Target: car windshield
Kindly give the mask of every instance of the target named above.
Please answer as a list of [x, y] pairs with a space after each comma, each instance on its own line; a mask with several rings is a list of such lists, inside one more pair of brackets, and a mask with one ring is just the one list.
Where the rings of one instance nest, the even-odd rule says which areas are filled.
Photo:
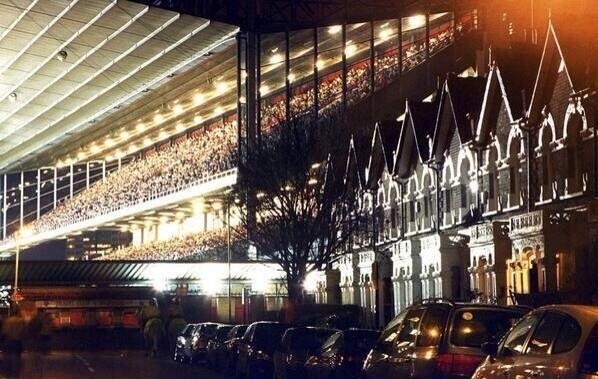
[[201, 334], [209, 336], [213, 336], [215, 334], [218, 327], [218, 325], [216, 324], [205, 324], [201, 326], [200, 333]]
[[455, 312], [454, 320], [450, 340], [453, 345], [459, 346], [480, 348], [484, 342], [498, 342], [504, 335], [517, 321], [523, 315], [524, 311], [516, 311], [496, 309], [465, 309]]
[[246, 325], [239, 325], [234, 332], [234, 335], [230, 336], [230, 338], [242, 338], [246, 331], [248, 326]]
[[295, 351], [308, 351], [312, 352], [316, 350], [336, 331], [332, 329], [312, 328], [306, 328], [304, 329], [296, 330], [291, 339], [290, 346], [290, 350]]
[[181, 334], [185, 337], [189, 337], [191, 336], [194, 329], [195, 329], [195, 325], [191, 324], [188, 324], [185, 328]]
[[232, 326], [222, 326], [218, 328], [216, 332], [216, 339], [221, 341], [226, 339], [228, 334], [232, 328]]
[[344, 332], [343, 341], [343, 348], [344, 352], [349, 354], [364, 355], [368, 353], [374, 346], [380, 334], [376, 331], [372, 330], [349, 330]]
[[277, 347], [280, 343], [282, 336], [288, 327], [287, 325], [283, 324], [271, 323], [273, 324], [268, 324], [258, 325], [255, 330], [254, 339], [256, 345], [269, 348], [273, 348]]

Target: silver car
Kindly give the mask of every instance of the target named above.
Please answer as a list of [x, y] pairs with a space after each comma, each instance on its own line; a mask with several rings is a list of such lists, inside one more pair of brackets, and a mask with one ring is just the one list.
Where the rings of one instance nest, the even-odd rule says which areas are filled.
[[507, 333], [500, 343], [486, 343], [482, 345], [482, 350], [489, 355], [479, 366], [472, 377], [477, 379], [488, 378], [512, 379], [537, 378], [555, 379], [576, 378], [598, 378], [598, 306], [568, 305], [552, 305], [542, 307], [527, 314]]

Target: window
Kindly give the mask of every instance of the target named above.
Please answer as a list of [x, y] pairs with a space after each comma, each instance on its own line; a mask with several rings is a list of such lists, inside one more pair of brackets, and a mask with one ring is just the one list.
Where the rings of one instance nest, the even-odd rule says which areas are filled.
[[516, 312], [488, 309], [464, 309], [455, 313], [450, 341], [452, 345], [480, 348], [482, 343], [489, 342], [498, 342], [517, 321], [522, 316], [522, 312]]
[[410, 222], [414, 222], [415, 220], [415, 201], [410, 201], [409, 204], [409, 215], [410, 213], [409, 220]]
[[510, 167], [509, 170], [509, 175], [510, 193], [514, 195], [516, 188], [515, 182], [516, 178], [516, 170], [514, 167]]
[[562, 320], [562, 316], [553, 312], [546, 312], [542, 319], [535, 330], [526, 348], [526, 354], [539, 355], [548, 354], [550, 348], [558, 333]]
[[552, 349], [552, 354], [558, 354], [563, 353], [569, 351], [574, 348], [577, 344], [581, 335], [581, 329], [579, 325], [576, 320], [569, 316], [564, 316], [564, 319], [562, 323], [557, 337]]
[[394, 344], [394, 351], [395, 355], [400, 356], [408, 353], [415, 345], [415, 339], [418, 333], [420, 323], [424, 310], [420, 308], [409, 311], [399, 329]]
[[547, 153], [543, 153], [542, 158], [542, 181], [543, 185], [547, 185], [548, 183], [548, 169], [549, 171], [548, 164], [548, 158]]
[[390, 214], [391, 224], [391, 228], [395, 229], [397, 224], [396, 221], [397, 216], [397, 212], [395, 207], [392, 207], [391, 210]]
[[428, 196], [424, 196], [423, 200], [424, 204], [424, 216], [427, 217], [428, 217], [429, 213], [429, 198]]
[[444, 328], [448, 314], [448, 308], [435, 306], [427, 309], [420, 327], [420, 332], [416, 344], [419, 347], [437, 346], [444, 331]]
[[465, 185], [461, 183], [460, 188], [460, 194], [461, 204], [461, 208], [466, 208], [467, 206], [467, 189]]
[[488, 195], [489, 199], [494, 199], [495, 195], [495, 179], [494, 172], [493, 174], [492, 172], [488, 174]]
[[575, 177], [576, 164], [575, 153], [575, 146], [571, 146], [567, 148], [567, 153], [568, 173], [568, 177], [573, 178]]
[[390, 354], [392, 345], [396, 338], [401, 324], [407, 313], [406, 309], [388, 323], [388, 324], [382, 332], [380, 337], [376, 345], [376, 350], [382, 353]]
[[338, 342], [342, 335], [342, 333], [341, 332], [337, 332], [327, 339], [323, 344], [321, 348], [321, 355], [324, 356], [331, 356], [335, 353]]
[[538, 320], [539, 317], [538, 314], [532, 314], [522, 319], [511, 331], [507, 336], [501, 350], [501, 354], [506, 356], [511, 355], [519, 355], [523, 353], [523, 348], [526, 340], [529, 334]]
[[580, 370], [583, 374], [598, 375], [598, 323], [596, 323], [593, 328], [585, 343], [583, 351], [581, 355], [579, 366]]
[[451, 210], [451, 190], [452, 189], [448, 188], [446, 189], [445, 190], [445, 212], [450, 212]]

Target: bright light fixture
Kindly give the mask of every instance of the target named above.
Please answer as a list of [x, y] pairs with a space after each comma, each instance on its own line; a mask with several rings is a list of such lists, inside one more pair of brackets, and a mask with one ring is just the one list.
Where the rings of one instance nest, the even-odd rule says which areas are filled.
[[159, 113], [157, 113], [154, 117], [154, 122], [157, 124], [162, 123], [164, 121], [164, 117]]
[[185, 128], [184, 124], [179, 122], [179, 123], [176, 124], [175, 128], [177, 132], [181, 132], [185, 130]]
[[100, 151], [100, 147], [98, 145], [94, 144], [92, 145], [91, 145], [90, 149], [91, 153], [96, 154]]
[[168, 137], [168, 133], [167, 135], [166, 131], [161, 131], [159, 134], [159, 138], [162, 139], [166, 139]]
[[173, 108], [173, 112], [176, 114], [179, 114], [183, 112], [183, 108], [180, 104], [176, 104]]
[[276, 64], [282, 62], [283, 58], [282, 54], [278, 53], [271, 55], [269, 59], [270, 64]]
[[260, 94], [262, 94], [263, 95], [268, 93], [269, 91], [269, 87], [267, 85], [263, 84], [264, 85], [261, 85], [259, 90]]
[[294, 74], [293, 73], [289, 73], [288, 77], [288, 81], [291, 82], [293, 82], [296, 78]]
[[146, 127], [144, 123], [140, 122], [137, 125], [137, 130], [140, 132], [144, 131]]
[[385, 40], [387, 40], [391, 35], [393, 30], [386, 28], [379, 32], [379, 38], [384, 41]]
[[149, 138], [145, 138], [144, 140], [144, 144], [147, 148], [147, 146], [151, 146], [152, 144], [152, 140]]
[[418, 28], [424, 26], [426, 21], [426, 17], [423, 15], [416, 15], [407, 18], [407, 23], [410, 29], [413, 29]]
[[342, 26], [340, 25], [333, 25], [335, 26], [330, 26], [328, 29], [329, 34], [336, 34], [340, 32], [342, 30]]
[[224, 94], [228, 88], [226, 83], [224, 82], [217, 82], [216, 85], [216, 90], [218, 94]]
[[222, 114], [224, 110], [223, 109], [221, 106], [217, 106], [214, 110], [214, 114], [217, 115], [218, 115]]
[[195, 124], [200, 124], [203, 120], [203, 118], [199, 115], [195, 115], [193, 120]]
[[129, 133], [125, 130], [123, 130], [120, 134], [120, 138], [123, 140], [127, 140], [129, 137]]
[[111, 138], [107, 138], [105, 142], [105, 143], [107, 147], [111, 147], [114, 146], [114, 140]]
[[354, 55], [357, 51], [357, 46], [350, 41], [348, 41], [346, 46], [345, 49], [345, 55], [346, 57], [350, 57]]
[[193, 97], [193, 101], [195, 105], [199, 105], [203, 103], [205, 99], [202, 93], [196, 93]]
[[317, 59], [316, 62], [316, 66], [318, 70], [322, 69], [324, 66], [324, 61], [320, 59]]

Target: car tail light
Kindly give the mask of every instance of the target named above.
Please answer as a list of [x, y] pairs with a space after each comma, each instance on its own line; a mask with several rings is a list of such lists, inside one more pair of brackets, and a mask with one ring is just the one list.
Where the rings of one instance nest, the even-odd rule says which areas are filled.
[[483, 359], [481, 356], [460, 354], [439, 354], [436, 359], [438, 370], [444, 374], [450, 374], [470, 376], [472, 375], [476, 368]]

